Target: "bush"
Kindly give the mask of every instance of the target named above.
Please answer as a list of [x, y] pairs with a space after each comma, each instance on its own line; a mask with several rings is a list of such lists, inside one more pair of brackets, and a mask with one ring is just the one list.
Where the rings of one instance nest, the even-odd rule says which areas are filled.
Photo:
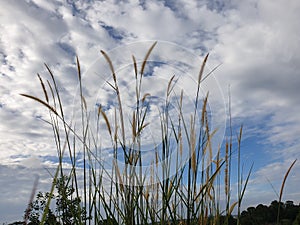
[[[55, 195], [48, 192], [44, 193], [40, 192], [36, 195], [36, 199], [31, 203], [30, 203], [28, 207], [29, 213], [26, 209], [25, 213], [25, 217], [28, 217], [29, 222], [28, 225], [39, 225], [41, 222], [41, 218], [44, 212], [48, 212], [47, 213], [44, 225], [45, 224], [51, 225], [60, 224], [70, 225], [73, 224], [81, 224], [86, 218], [86, 214], [84, 209], [82, 209], [80, 204], [81, 202], [80, 198], [74, 196], [74, 189], [72, 186], [68, 186], [68, 178], [69, 177], [65, 176], [58, 179], [55, 183], [57, 194]], [[51, 210], [49, 207], [46, 211], [47, 203], [52, 199], [56, 201], [55, 210]]]

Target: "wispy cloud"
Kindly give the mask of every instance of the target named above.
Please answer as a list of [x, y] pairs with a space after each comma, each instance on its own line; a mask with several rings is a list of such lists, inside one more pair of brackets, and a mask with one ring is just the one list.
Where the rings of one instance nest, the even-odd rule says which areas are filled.
[[[1, 218], [7, 220], [16, 219], [9, 213], [18, 208], [18, 212], [25, 207], [34, 178], [25, 174], [30, 174], [29, 169], [19, 168], [25, 165], [46, 166], [52, 163], [49, 157], [55, 156], [56, 152], [51, 127], [40, 119], [48, 119], [48, 112], [37, 104], [20, 96], [20, 92], [40, 96], [44, 95], [35, 73], [40, 73], [44, 79], [49, 79], [43, 63], [47, 63], [56, 76], [67, 111], [73, 112], [74, 96], [77, 89], [77, 75], [75, 61], [75, 55], [79, 56], [87, 87], [86, 93], [98, 93], [98, 97], [90, 99], [91, 107], [97, 103], [99, 92], [93, 84], [98, 84], [109, 75], [109, 70], [104, 74], [96, 70], [95, 63], [105, 63], [100, 54], [101, 49], [107, 51], [116, 65], [123, 60], [116, 47], [125, 50], [124, 46], [140, 41], [150, 41], [135, 49], [130, 49], [122, 56], [129, 59], [118, 68], [120, 73], [125, 72], [132, 63], [130, 56], [134, 53], [139, 60], [143, 59], [146, 49], [156, 40], [172, 42], [179, 48], [165, 48], [155, 60], [159, 61], [165, 57], [173, 56], [179, 60], [183, 59], [183, 64], [163, 65], [153, 66], [152, 72], [171, 75], [170, 68], [177, 74], [187, 69], [184, 65], [200, 65], [202, 58], [196, 58], [192, 61], [185, 61], [183, 51], [174, 52], [174, 49], [184, 48], [192, 54], [202, 56], [210, 51], [209, 70], [222, 63], [221, 67], [214, 73], [226, 100], [230, 84], [234, 127], [243, 123], [245, 130], [245, 142], [250, 143], [247, 147], [251, 153], [245, 152], [250, 161], [259, 161], [248, 190], [249, 195], [256, 192], [258, 202], [263, 195], [266, 202], [275, 195], [269, 194], [270, 186], [265, 177], [276, 183], [278, 174], [284, 175], [285, 170], [293, 159], [300, 157], [299, 149], [300, 119], [299, 115], [300, 106], [299, 94], [300, 78], [299, 74], [300, 48], [299, 42], [300, 32], [298, 26], [300, 5], [298, 0], [287, 1], [188, 1], [121, 1], [117, 3], [110, 1], [56, 1], [36, 0], [32, 1], [2, 0], [0, 12], [0, 64], [0, 119], [0, 151], [1, 181], [9, 188], [1, 189], [2, 199], [8, 199], [0, 204]], [[297, 163], [287, 185], [287, 198], [300, 198], [297, 189], [299, 181], [295, 175], [300, 169]], [[101, 104], [107, 102], [106, 108], [112, 103], [107, 100], [112, 96], [106, 91], [102, 96]], [[13, 193], [22, 193], [22, 198], [11, 199], [5, 196], [17, 196]], [[130, 77], [124, 77], [124, 89], [130, 84]], [[151, 82], [146, 80], [145, 89], [151, 91]], [[180, 86], [188, 91], [188, 85], [184, 79]], [[10, 212], [1, 210], [9, 204], [13, 207]], [[252, 143], [248, 140], [253, 140], [255, 149], [251, 149]], [[10, 178], [13, 173], [16, 180]], [[262, 156], [264, 160], [256, 160]], [[88, 78], [89, 73], [94, 79]], [[256, 187], [261, 188], [259, 193]]]

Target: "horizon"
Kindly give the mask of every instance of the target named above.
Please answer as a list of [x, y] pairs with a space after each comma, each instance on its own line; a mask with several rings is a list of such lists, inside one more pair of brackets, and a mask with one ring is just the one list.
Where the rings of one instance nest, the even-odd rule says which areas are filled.
[[[228, 98], [232, 104], [230, 108], [234, 141], [241, 125], [243, 126], [241, 157], [245, 177], [252, 164], [254, 165], [243, 201], [243, 209], [260, 204], [268, 204], [277, 199], [284, 176], [293, 161], [300, 158], [300, 115], [300, 90], [300, 39], [299, 18], [300, 2], [296, 0], [288, 1], [278, 0], [270, 2], [260, 0], [230, 1], [207, 0], [197, 1], [182, 0], [136, 1], [64, 1], [30, 0], [26, 1], [10, 0], [2, 0], [0, 12], [0, 26], [2, 31], [0, 37], [1, 80], [0, 85], [0, 148], [1, 152], [0, 159], [0, 223], [17, 221], [21, 220], [28, 203], [36, 175], [40, 178], [38, 191], [49, 191], [51, 177], [46, 169], [53, 169], [57, 163], [55, 146], [51, 127], [47, 125], [48, 111], [38, 104], [19, 95], [22, 94], [43, 95], [36, 73], [47, 78], [45, 63], [50, 67], [57, 79], [67, 110], [74, 113], [73, 105], [76, 100], [74, 96], [78, 88], [76, 66], [76, 56], [78, 56], [86, 85], [86, 92], [92, 97], [86, 101], [92, 108], [104, 103], [107, 113], [115, 103], [110, 100], [110, 93], [105, 85], [108, 70], [100, 50], [104, 51], [110, 56], [119, 75], [124, 74], [132, 64], [131, 54], [134, 54], [138, 62], [142, 61], [145, 54], [151, 45], [157, 41], [146, 72], [149, 74], [145, 80], [145, 89], [154, 92], [153, 104], [160, 105], [161, 91], [173, 75], [177, 76], [176, 91], [183, 89], [187, 95], [187, 110], [193, 102], [189, 102], [194, 93], [188, 92], [195, 83], [203, 58], [209, 52], [206, 74], [214, 70], [205, 82], [202, 95], [209, 91], [211, 96], [210, 107], [214, 123], [212, 127], [220, 129], [214, 145], [222, 144], [228, 138], [229, 120]], [[296, 205], [300, 203], [300, 164], [298, 160], [286, 180], [282, 201], [292, 200]], [[121, 86], [128, 96], [126, 100], [130, 100], [132, 90], [127, 89], [132, 81], [130, 77], [121, 76]], [[155, 134], [158, 124], [154, 124], [149, 131], [151, 137], [145, 148], [149, 146], [153, 140], [158, 140]], [[152, 108], [151, 121], [155, 121], [159, 113]], [[97, 82], [102, 82], [100, 91]]]

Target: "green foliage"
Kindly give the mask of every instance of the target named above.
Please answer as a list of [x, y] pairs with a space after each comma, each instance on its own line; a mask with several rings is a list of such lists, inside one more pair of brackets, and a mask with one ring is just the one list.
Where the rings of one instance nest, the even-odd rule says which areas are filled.
[[[28, 208], [30, 211], [28, 218], [30, 222], [29, 221], [29, 225], [39, 225], [40, 223], [40, 215], [44, 212], [46, 205], [47, 202], [49, 198], [54, 198], [54, 196], [50, 196], [50, 194], [49, 193], [45, 193], [39, 192], [36, 197], [36, 200], [31, 203], [30, 203]], [[57, 224], [56, 217], [51, 209], [50, 211], [49, 209], [47, 217], [46, 224]], [[27, 213], [27, 212], [28, 211], [24, 212]]]
[[298, 210], [298, 213], [293, 223], [293, 225], [300, 225], [300, 210]]
[[40, 220], [42, 215], [45, 211], [46, 205], [49, 199], [54, 199], [56, 202], [54, 210], [48, 209], [48, 213], [47, 213], [45, 222], [44, 224], [48, 225], [63, 224], [67, 225], [80, 224], [82, 220], [86, 220], [85, 216], [86, 214], [84, 209], [80, 206], [81, 200], [77, 197], [73, 197], [74, 192], [74, 188], [72, 186], [68, 186], [68, 176], [63, 176], [57, 180], [55, 186], [58, 194], [52, 195], [48, 192], [44, 193], [40, 192], [36, 195], [36, 199], [31, 203], [30, 203], [28, 208], [30, 211], [28, 217], [29, 221], [28, 225], [38, 225], [42, 222]]
[[257, 225], [272, 224], [276, 224], [277, 222], [277, 215], [278, 207], [280, 207], [280, 211], [281, 213], [279, 219], [280, 223], [278, 224], [283, 225], [292, 225], [293, 221], [295, 223], [297, 219], [296, 217], [298, 213], [299, 211], [300, 213], [300, 206], [294, 205], [292, 201], [287, 201], [286, 203], [278, 202], [277, 200], [273, 200], [269, 206], [268, 206], [261, 204], [255, 207], [250, 207], [246, 210], [242, 212], [240, 220], [241, 220], [241, 224], [246, 225]]

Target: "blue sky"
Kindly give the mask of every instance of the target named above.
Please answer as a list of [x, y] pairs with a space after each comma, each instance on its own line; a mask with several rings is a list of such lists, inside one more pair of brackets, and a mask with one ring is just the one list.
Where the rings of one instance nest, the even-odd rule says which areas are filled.
[[[154, 41], [159, 41], [153, 56], [156, 61], [167, 60], [169, 66], [158, 66], [154, 68], [157, 73], [169, 76], [188, 70], [190, 74], [197, 71], [204, 55], [209, 52], [208, 70], [222, 64], [214, 73], [214, 79], [208, 80], [204, 90], [213, 89], [211, 103], [216, 121], [221, 120], [222, 104], [227, 104], [220, 96], [220, 92], [227, 99], [229, 85], [231, 94], [233, 125], [236, 131], [242, 123], [244, 127], [242, 150], [242, 159], [247, 169], [254, 161], [254, 168], [244, 202], [244, 207], [261, 203], [268, 204], [277, 197], [270, 184], [279, 192], [280, 184], [285, 172], [294, 159], [300, 158], [300, 112], [299, 88], [300, 84], [300, 28], [299, 20], [300, 2], [296, 0], [287, 1], [283, 0], [266, 1], [260, 0], [230, 0], [220, 1], [216, 0], [140, 1], [135, 0], [121, 1], [110, 1], [6, 0], [2, 0], [0, 10], [0, 137], [0, 222], [7, 222], [20, 219], [27, 203], [36, 173], [40, 176], [39, 189], [48, 190], [50, 179], [48, 173], [43, 168], [53, 166], [53, 157], [56, 153], [50, 127], [37, 118], [47, 118], [47, 111], [35, 103], [20, 96], [19, 93], [42, 95], [36, 73], [45, 74], [44, 62], [48, 64], [57, 76], [59, 84], [63, 84], [62, 92], [71, 112], [74, 99], [72, 95], [76, 90], [76, 78], [75, 55], [79, 57], [83, 73], [91, 75], [91, 79], [86, 78], [88, 92], [92, 94], [97, 74], [95, 63], [102, 63], [100, 50], [108, 51], [122, 74], [130, 63], [126, 59], [133, 51], [138, 60], [142, 60], [146, 51]], [[300, 162], [297, 162], [288, 179], [283, 200], [293, 200], [298, 204], [300, 200], [299, 183]], [[178, 85], [189, 93], [189, 78], [180, 78]], [[101, 96], [109, 100], [109, 92], [104, 90], [103, 94], [98, 93], [90, 100], [92, 105]], [[161, 83], [156, 84], [157, 95], [159, 95], [159, 85], [166, 84], [168, 77], [160, 77]], [[153, 92], [153, 80], [145, 80], [145, 87]], [[131, 81], [127, 76], [124, 80], [124, 89]], [[177, 66], [181, 58], [188, 67]], [[128, 91], [128, 99], [132, 92]]]

